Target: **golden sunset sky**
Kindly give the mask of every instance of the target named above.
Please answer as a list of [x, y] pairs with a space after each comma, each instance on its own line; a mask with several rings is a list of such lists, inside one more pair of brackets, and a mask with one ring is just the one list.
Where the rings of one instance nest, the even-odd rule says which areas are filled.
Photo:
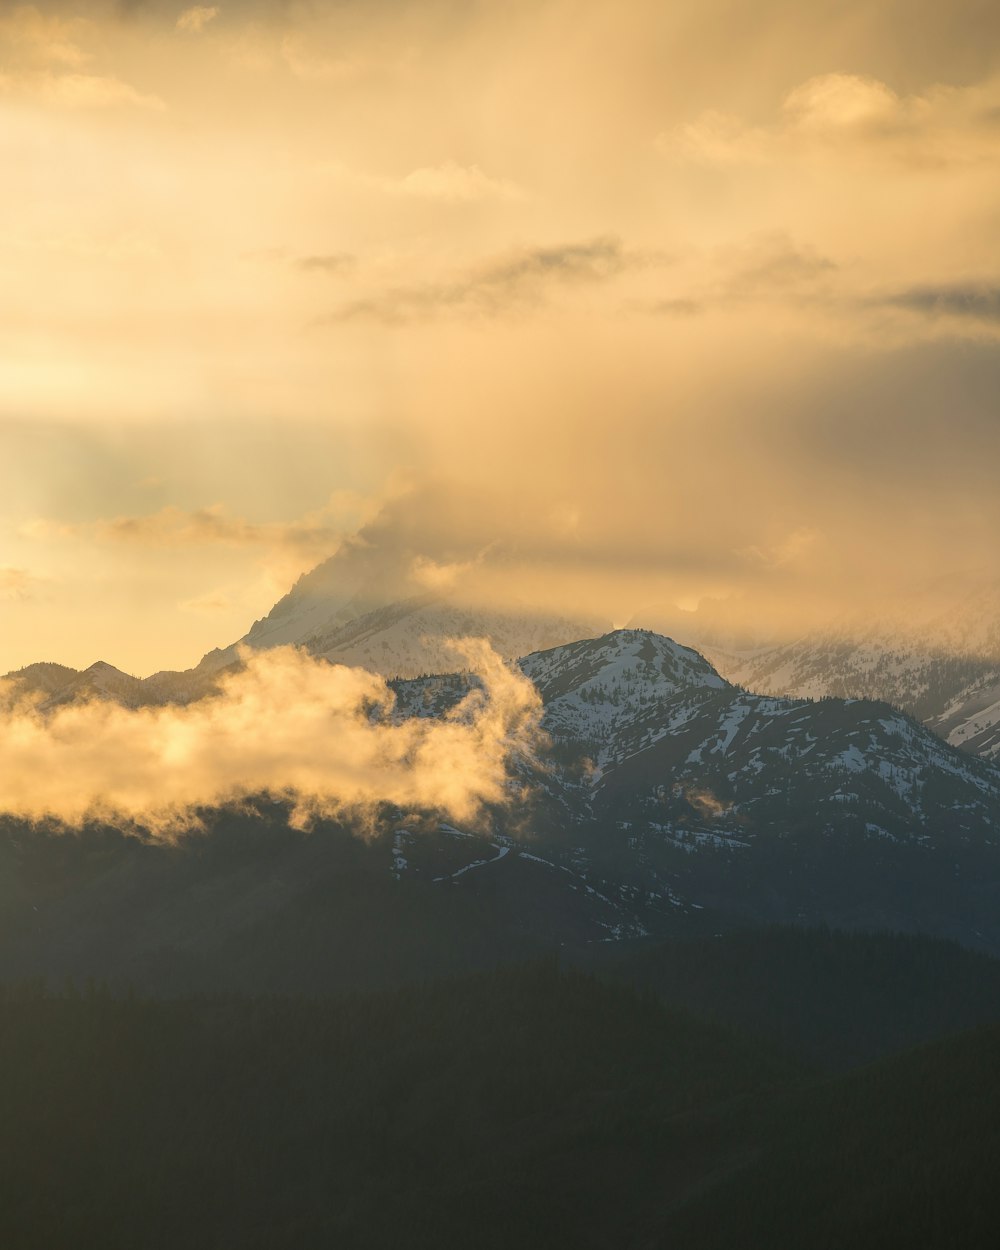
[[702, 596], [744, 596], [787, 627], [832, 612], [882, 606], [913, 588], [1000, 578], [1000, 7], [992, 0], [622, 0], [403, 0], [51, 3], [0, 7], [0, 673], [39, 659], [84, 666], [101, 657], [137, 674], [194, 664], [207, 649], [233, 641], [305, 572], [356, 531], [412, 569], [411, 590], [451, 579], [470, 595], [627, 619], [651, 604], [695, 605]]

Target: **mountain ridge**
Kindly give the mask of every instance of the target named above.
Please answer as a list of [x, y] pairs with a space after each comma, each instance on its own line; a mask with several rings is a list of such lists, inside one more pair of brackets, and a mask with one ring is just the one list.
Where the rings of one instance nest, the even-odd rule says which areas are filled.
[[706, 600], [695, 611], [677, 611], [659, 619], [658, 613], [646, 613], [642, 623], [677, 631], [702, 651], [726, 678], [762, 694], [797, 697], [873, 698], [888, 702], [914, 715], [943, 738], [966, 751], [989, 758], [1000, 757], [1000, 587], [986, 583], [971, 593], [959, 593], [949, 586], [918, 589], [903, 597], [891, 614], [852, 614], [789, 638], [774, 638], [763, 628], [752, 629], [753, 609], [737, 602]]
[[[203, 814], [200, 834], [169, 845], [92, 823], [72, 837], [0, 817], [3, 895], [0, 899], [0, 976], [97, 973], [159, 986], [293, 985], [305, 991], [489, 965], [489, 961], [558, 947], [567, 951], [673, 935], [703, 935], [771, 923], [925, 932], [1000, 953], [1000, 769], [946, 744], [909, 716], [883, 704], [854, 700], [792, 700], [751, 694], [723, 680], [698, 652], [645, 630], [620, 630], [523, 657], [521, 669], [539, 683], [547, 741], [537, 756], [511, 760], [507, 797], [458, 827], [434, 813], [384, 807], [361, 828], [349, 820], [320, 821], [309, 835], [288, 828], [288, 805], [261, 796]], [[392, 680], [397, 716], [444, 716], [478, 679], [469, 673]]]

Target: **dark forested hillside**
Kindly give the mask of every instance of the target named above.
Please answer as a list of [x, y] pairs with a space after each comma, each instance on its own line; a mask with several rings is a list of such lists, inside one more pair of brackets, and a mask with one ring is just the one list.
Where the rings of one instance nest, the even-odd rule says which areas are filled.
[[636, 1244], [667, 1206], [692, 1193], [714, 1169], [737, 1165], [744, 1149], [731, 1127], [801, 1072], [766, 1050], [617, 987], [536, 965], [392, 994], [324, 1001], [212, 999], [159, 1002], [116, 1001], [90, 988], [78, 997], [45, 997], [37, 985], [9, 992], [0, 1008], [0, 1244], [24, 1250], [203, 1247], [371, 1247], [568, 1247]]
[[832, 1080], [752, 1039], [675, 1011], [632, 989], [542, 963], [389, 993], [330, 1000], [210, 998], [152, 1001], [114, 999], [92, 984], [54, 996], [37, 983], [7, 989], [0, 1004], [0, 1244], [23, 1250], [174, 1250], [291, 1250], [298, 1247], [541, 1250], [757, 1247], [832, 1250], [833, 1246], [982, 1248], [1000, 1215], [1000, 1029], [962, 1035]]
[[883, 1062], [829, 1084], [822, 1084], [777, 1103], [761, 1134], [763, 1146], [757, 1159], [672, 1215], [664, 1235], [655, 1243], [661, 1250], [680, 1245], [696, 1250], [725, 1250], [737, 1246], [785, 1250], [911, 1250], [972, 1250], [996, 1244], [1000, 1209], [1000, 1190], [996, 1183], [1000, 1159], [1000, 1028], [972, 1032]]
[[609, 973], [655, 993], [664, 1003], [696, 1013], [765, 1039], [806, 1061], [831, 1069], [847, 1069], [917, 1044], [985, 1024], [1000, 1023], [1000, 961], [942, 940], [897, 934], [772, 927], [692, 940], [680, 940], [608, 953], [602, 962]]

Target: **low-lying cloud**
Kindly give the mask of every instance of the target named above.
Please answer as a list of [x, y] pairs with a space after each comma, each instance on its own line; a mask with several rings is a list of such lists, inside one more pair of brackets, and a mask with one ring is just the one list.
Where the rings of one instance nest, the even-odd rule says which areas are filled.
[[44, 710], [39, 704], [18, 700], [14, 682], [0, 691], [7, 701], [0, 714], [0, 809], [32, 822], [52, 821], [69, 828], [97, 819], [166, 838], [199, 826], [199, 809], [265, 795], [291, 803], [290, 824], [301, 828], [320, 818], [371, 816], [382, 804], [446, 813], [455, 820], [469, 820], [486, 804], [502, 803], [509, 795], [509, 762], [534, 751], [542, 706], [533, 684], [507, 667], [482, 639], [455, 642], [456, 667], [466, 666], [480, 678], [466, 697], [444, 717], [401, 719], [395, 712], [395, 696], [382, 679], [364, 670], [330, 665], [290, 648], [243, 654], [245, 668], [225, 679], [220, 694], [189, 705], [129, 709], [112, 702], [95, 701]]

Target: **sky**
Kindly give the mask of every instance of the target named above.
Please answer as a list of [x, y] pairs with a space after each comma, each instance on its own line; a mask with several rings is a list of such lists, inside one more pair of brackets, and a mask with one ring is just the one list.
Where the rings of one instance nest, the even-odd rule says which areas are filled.
[[440, 584], [482, 602], [521, 602], [626, 621], [639, 612], [727, 597], [786, 631], [846, 611], [874, 611], [921, 586], [931, 596], [1000, 579], [1000, 411], [1000, 10], [992, 0], [754, 0], [417, 0], [50, 3], [0, 5], [0, 673], [42, 659], [83, 667], [100, 658], [136, 674], [194, 665], [205, 651], [238, 639], [303, 573], [353, 540], [407, 569], [401, 594]]

